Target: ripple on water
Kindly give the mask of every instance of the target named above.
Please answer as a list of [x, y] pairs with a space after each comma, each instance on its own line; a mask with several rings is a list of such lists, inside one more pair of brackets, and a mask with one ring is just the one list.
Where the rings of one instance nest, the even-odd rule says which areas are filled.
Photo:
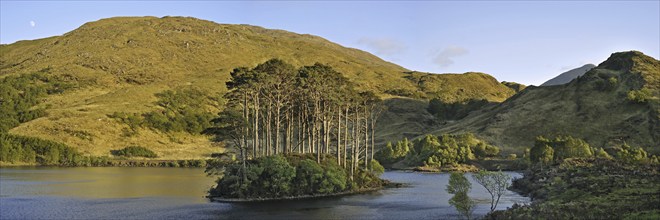
[[[68, 169], [58, 168], [53, 172], [43, 168], [35, 169], [33, 174], [31, 169], [9, 170], [2, 168], [0, 174], [0, 219], [189, 219], [451, 219], [459, 217], [453, 207], [449, 206], [447, 201], [451, 196], [444, 192], [449, 174], [429, 174], [398, 172], [386, 172], [382, 177], [395, 182], [408, 183], [407, 187], [387, 189], [376, 192], [349, 196], [302, 200], [228, 204], [224, 203], [211, 203], [202, 197], [213, 182], [213, 178], [206, 177], [201, 169], [151, 168], [100, 168], [84, 169], [72, 168]], [[480, 201], [475, 211], [475, 215], [483, 215], [489, 211], [489, 195], [479, 186], [474, 183], [470, 196]], [[503, 197], [497, 209], [503, 209], [515, 203], [526, 203], [529, 199], [508, 191]], [[57, 174], [55, 175], [34, 175], [39, 174]], [[520, 174], [512, 173], [515, 177]]]

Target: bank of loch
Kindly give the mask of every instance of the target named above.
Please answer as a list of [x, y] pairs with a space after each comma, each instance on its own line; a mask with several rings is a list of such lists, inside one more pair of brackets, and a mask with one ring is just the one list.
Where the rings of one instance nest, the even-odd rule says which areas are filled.
[[531, 197], [534, 201], [529, 205], [514, 205], [511, 209], [491, 213], [486, 219], [660, 219], [660, 166], [656, 163], [651, 162], [625, 161], [601, 158], [574, 158], [550, 165], [535, 165], [525, 172], [523, 178], [514, 180], [512, 189], [520, 192]]

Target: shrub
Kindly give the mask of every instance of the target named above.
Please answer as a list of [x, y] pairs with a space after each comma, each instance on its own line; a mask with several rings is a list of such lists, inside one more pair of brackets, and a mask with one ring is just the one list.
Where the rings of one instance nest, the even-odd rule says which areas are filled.
[[507, 157], [508, 160], [513, 160], [517, 159], [517, 155], [515, 154], [509, 154]]
[[371, 160], [370, 166], [371, 170], [371, 171], [374, 175], [379, 176], [383, 174], [385, 170], [383, 166], [376, 160]]
[[629, 163], [634, 163], [643, 162], [648, 159], [647, 158], [648, 154], [647, 153], [644, 149], [637, 147], [632, 147], [627, 144], [624, 144], [613, 149], [616, 151], [616, 158], [622, 161]]
[[157, 157], [156, 153], [146, 148], [139, 146], [130, 146], [119, 150], [115, 150], [111, 151], [112, 154], [116, 156], [133, 157], [138, 157], [155, 158]]
[[646, 88], [643, 88], [639, 90], [632, 90], [627, 93], [627, 99], [632, 102], [637, 103], [645, 103], [652, 98], [652, 91]]
[[405, 137], [402, 141], [398, 141], [396, 145], [392, 146], [391, 142], [388, 142], [386, 146], [375, 154], [375, 158], [381, 163], [387, 166], [389, 166], [405, 158], [408, 153], [412, 147], [412, 142], [408, 141]]
[[46, 95], [64, 92], [67, 89], [71, 88], [73, 84], [62, 82], [48, 75], [48, 68], [37, 72], [15, 76], [8, 76], [0, 79], [0, 132], [6, 132], [10, 129], [20, 124], [46, 115], [45, 109], [39, 108], [33, 108], [41, 102]]
[[581, 158], [590, 157], [594, 155], [593, 149], [592, 149], [587, 142], [581, 139], [568, 136], [559, 136], [551, 140], [543, 137], [537, 137], [534, 147], [530, 150], [530, 160], [535, 163], [540, 162], [547, 163], [553, 161], [559, 161], [570, 158]]
[[486, 100], [470, 100], [462, 102], [455, 102], [451, 103], [445, 102], [436, 98], [429, 101], [428, 112], [442, 120], [457, 120], [466, 117], [471, 111], [477, 110], [490, 103]]
[[500, 149], [497, 147], [490, 145], [486, 144], [482, 142], [478, 144], [473, 148], [474, 154], [477, 158], [493, 157], [499, 155]]
[[[133, 131], [140, 127], [146, 127], [165, 132], [187, 132], [192, 134], [196, 134], [200, 133], [211, 126], [211, 121], [213, 118], [213, 114], [207, 111], [207, 106], [212, 104], [213, 100], [198, 89], [188, 88], [189, 89], [169, 90], [155, 95], [160, 99], [155, 103], [163, 109], [142, 114], [133, 113], [133, 114], [118, 112], [112, 113], [109, 117], [117, 119], [130, 126]], [[129, 131], [125, 133], [131, 134]]]
[[533, 163], [547, 163], [551, 162], [553, 158], [554, 152], [553, 148], [547, 143], [550, 141], [542, 137], [537, 137], [536, 141], [534, 145], [535, 146], [530, 149], [530, 161]]

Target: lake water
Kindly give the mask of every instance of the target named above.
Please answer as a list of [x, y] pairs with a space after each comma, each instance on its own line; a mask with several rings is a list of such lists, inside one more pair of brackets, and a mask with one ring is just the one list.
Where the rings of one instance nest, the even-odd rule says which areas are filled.
[[[448, 174], [413, 173], [405, 172], [386, 172], [382, 177], [391, 181], [410, 184], [408, 187], [387, 189], [372, 193], [330, 198], [289, 201], [265, 202], [239, 204], [213, 203], [204, 198], [205, 193], [213, 184], [213, 178], [205, 176], [202, 169], [184, 168], [137, 168], [129, 167], [71, 168], [0, 168], [0, 219], [209, 219], [448, 219], [459, 217], [455, 209], [448, 204], [449, 195], [444, 191], [449, 178]], [[483, 215], [488, 212], [490, 195], [479, 185], [473, 182], [473, 188], [469, 195], [480, 202], [474, 215]], [[512, 192], [507, 192], [500, 201], [498, 209], [505, 209], [515, 203], [527, 203], [529, 199]], [[519, 173], [508, 173], [515, 177], [519, 177]]]

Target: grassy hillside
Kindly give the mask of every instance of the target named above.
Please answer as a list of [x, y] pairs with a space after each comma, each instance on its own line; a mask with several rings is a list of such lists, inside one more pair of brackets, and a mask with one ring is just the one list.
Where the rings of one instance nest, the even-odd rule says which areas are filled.
[[[332, 66], [358, 85], [359, 89], [373, 91], [385, 98], [414, 97], [416, 105], [405, 107], [421, 114], [412, 116], [409, 111], [387, 112], [389, 118], [379, 122], [384, 128], [378, 133], [379, 140], [400, 138], [399, 131], [422, 133], [432, 129], [420, 117], [429, 119], [424, 100], [440, 96], [450, 100], [475, 98], [501, 101], [512, 95], [513, 91], [486, 74], [434, 74], [408, 73], [407, 69], [385, 61], [366, 52], [341, 46], [319, 37], [246, 25], [226, 25], [193, 18], [175, 17], [118, 17], [91, 22], [63, 35], [38, 40], [22, 41], [7, 45], [0, 45], [0, 78], [42, 72], [52, 79], [76, 85], [61, 93], [48, 95], [35, 108], [45, 108], [46, 116], [21, 124], [8, 132], [15, 134], [37, 137], [64, 143], [76, 148], [85, 154], [109, 156], [111, 151], [137, 145], [151, 149], [163, 159], [188, 159], [208, 156], [211, 152], [220, 150], [206, 136], [180, 132], [166, 132], [145, 128], [134, 128], [108, 115], [116, 113], [138, 114], [167, 111], [157, 103], [156, 94], [171, 90], [193, 89], [202, 91], [209, 96], [219, 97], [227, 91], [225, 84], [232, 69], [240, 66], [251, 67], [270, 59], [278, 58], [297, 66], [311, 65], [317, 62]], [[208, 107], [209, 112], [216, 113], [223, 107], [221, 101]]]
[[564, 85], [544, 87], [529, 87], [502, 103], [471, 114], [463, 120], [447, 125], [433, 133], [437, 134], [470, 131], [498, 146], [503, 146], [505, 151], [520, 153], [526, 147], [531, 147], [536, 136], [570, 135], [581, 138], [598, 147], [605, 147], [625, 143], [635, 146], [645, 147], [649, 152], [660, 153], [660, 79], [660, 61], [636, 51], [615, 53], [608, 59], [576, 80]]

